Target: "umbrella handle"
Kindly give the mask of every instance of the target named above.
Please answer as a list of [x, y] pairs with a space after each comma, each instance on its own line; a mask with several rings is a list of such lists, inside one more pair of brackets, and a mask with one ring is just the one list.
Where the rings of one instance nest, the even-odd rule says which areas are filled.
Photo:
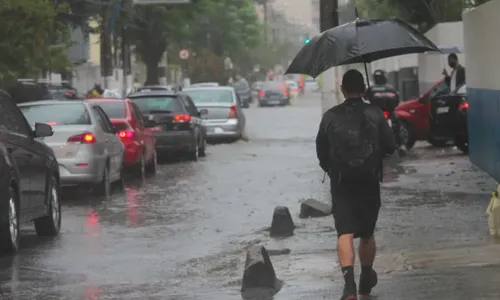
[[366, 76], [367, 84], [368, 89], [370, 86], [369, 80], [369, 76], [368, 71], [367, 64], [368, 63], [364, 62], [364, 67]]

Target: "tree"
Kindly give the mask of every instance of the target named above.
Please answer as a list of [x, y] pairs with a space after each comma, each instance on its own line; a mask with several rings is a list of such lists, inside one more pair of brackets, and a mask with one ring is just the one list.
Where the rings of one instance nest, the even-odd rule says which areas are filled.
[[37, 76], [42, 70], [57, 69], [65, 67], [67, 63], [66, 54], [68, 46], [67, 39], [68, 32], [66, 27], [57, 22], [55, 7], [49, 2], [42, 0], [2, 0], [0, 3], [0, 82], [7, 84], [13, 81], [20, 76]]
[[397, 17], [417, 26], [420, 30], [424, 32], [428, 30], [438, 23], [445, 22], [461, 21], [462, 12], [465, 8], [474, 7], [488, 2], [490, 0], [416, 0], [412, 1], [404, 0], [358, 0], [356, 4], [362, 16], [370, 18], [380, 18]]

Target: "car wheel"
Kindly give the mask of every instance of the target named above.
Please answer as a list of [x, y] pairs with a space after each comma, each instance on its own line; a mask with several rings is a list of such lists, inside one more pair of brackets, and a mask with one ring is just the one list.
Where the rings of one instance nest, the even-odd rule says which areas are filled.
[[413, 148], [416, 142], [411, 125], [404, 121], [401, 121], [400, 132], [400, 137], [402, 145], [405, 145], [407, 149], [409, 149]]
[[205, 153], [206, 147], [206, 138], [204, 137], [202, 137], [201, 145], [198, 150], [198, 156], [201, 157], [205, 157], [206, 155], [206, 151]]
[[190, 161], [196, 161], [198, 160], [198, 156], [199, 150], [198, 141], [195, 141], [194, 149], [192, 149], [189, 153], [188, 157]]
[[38, 236], [55, 236], [59, 234], [61, 225], [61, 215], [60, 192], [60, 187], [58, 182], [53, 175], [50, 180], [48, 194], [46, 195], [48, 208], [48, 215], [37, 219], [35, 219], [34, 223], [36, 232]]
[[110, 166], [106, 165], [103, 172], [103, 176], [100, 183], [97, 184], [94, 189], [95, 193], [99, 196], [103, 196], [107, 198], [109, 198], [111, 193], [111, 185], [109, 173], [109, 167]]
[[154, 151], [152, 160], [146, 167], [146, 171], [148, 175], [155, 175], [157, 170], [158, 164], [158, 158], [157, 153], [158, 152]]
[[0, 249], [8, 253], [15, 253], [19, 248], [20, 239], [19, 230], [19, 216], [18, 209], [19, 199], [18, 195], [14, 189], [11, 186], [9, 189], [9, 193], [7, 196], [7, 209], [0, 212], [5, 216], [1, 219], [5, 220], [0, 225]]

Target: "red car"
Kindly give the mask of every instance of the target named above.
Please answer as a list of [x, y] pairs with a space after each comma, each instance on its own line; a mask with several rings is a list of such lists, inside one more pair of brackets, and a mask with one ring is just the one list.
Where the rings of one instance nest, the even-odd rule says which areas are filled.
[[430, 109], [429, 100], [437, 96], [445, 94], [449, 92], [449, 87], [443, 79], [434, 84], [434, 85], [422, 94], [419, 98], [406, 101], [398, 105], [395, 111], [401, 122], [401, 134], [402, 142], [409, 149], [413, 147], [416, 141], [422, 140], [426, 140], [431, 144], [435, 146], [443, 146], [450, 140], [443, 140], [442, 138], [434, 137], [430, 129]]
[[144, 120], [137, 105], [128, 99], [122, 99], [98, 98], [86, 100], [93, 102], [97, 102], [101, 108], [105, 111], [116, 130], [125, 148], [124, 166], [135, 169], [142, 176], [156, 174], [157, 164], [156, 141], [151, 129], [158, 124]]

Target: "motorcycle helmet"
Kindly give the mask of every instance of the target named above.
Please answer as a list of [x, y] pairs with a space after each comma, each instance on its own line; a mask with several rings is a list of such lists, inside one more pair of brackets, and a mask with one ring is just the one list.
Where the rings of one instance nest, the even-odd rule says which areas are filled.
[[383, 70], [376, 70], [373, 75], [375, 85], [382, 85], [387, 83], [387, 81], [385, 73]]

